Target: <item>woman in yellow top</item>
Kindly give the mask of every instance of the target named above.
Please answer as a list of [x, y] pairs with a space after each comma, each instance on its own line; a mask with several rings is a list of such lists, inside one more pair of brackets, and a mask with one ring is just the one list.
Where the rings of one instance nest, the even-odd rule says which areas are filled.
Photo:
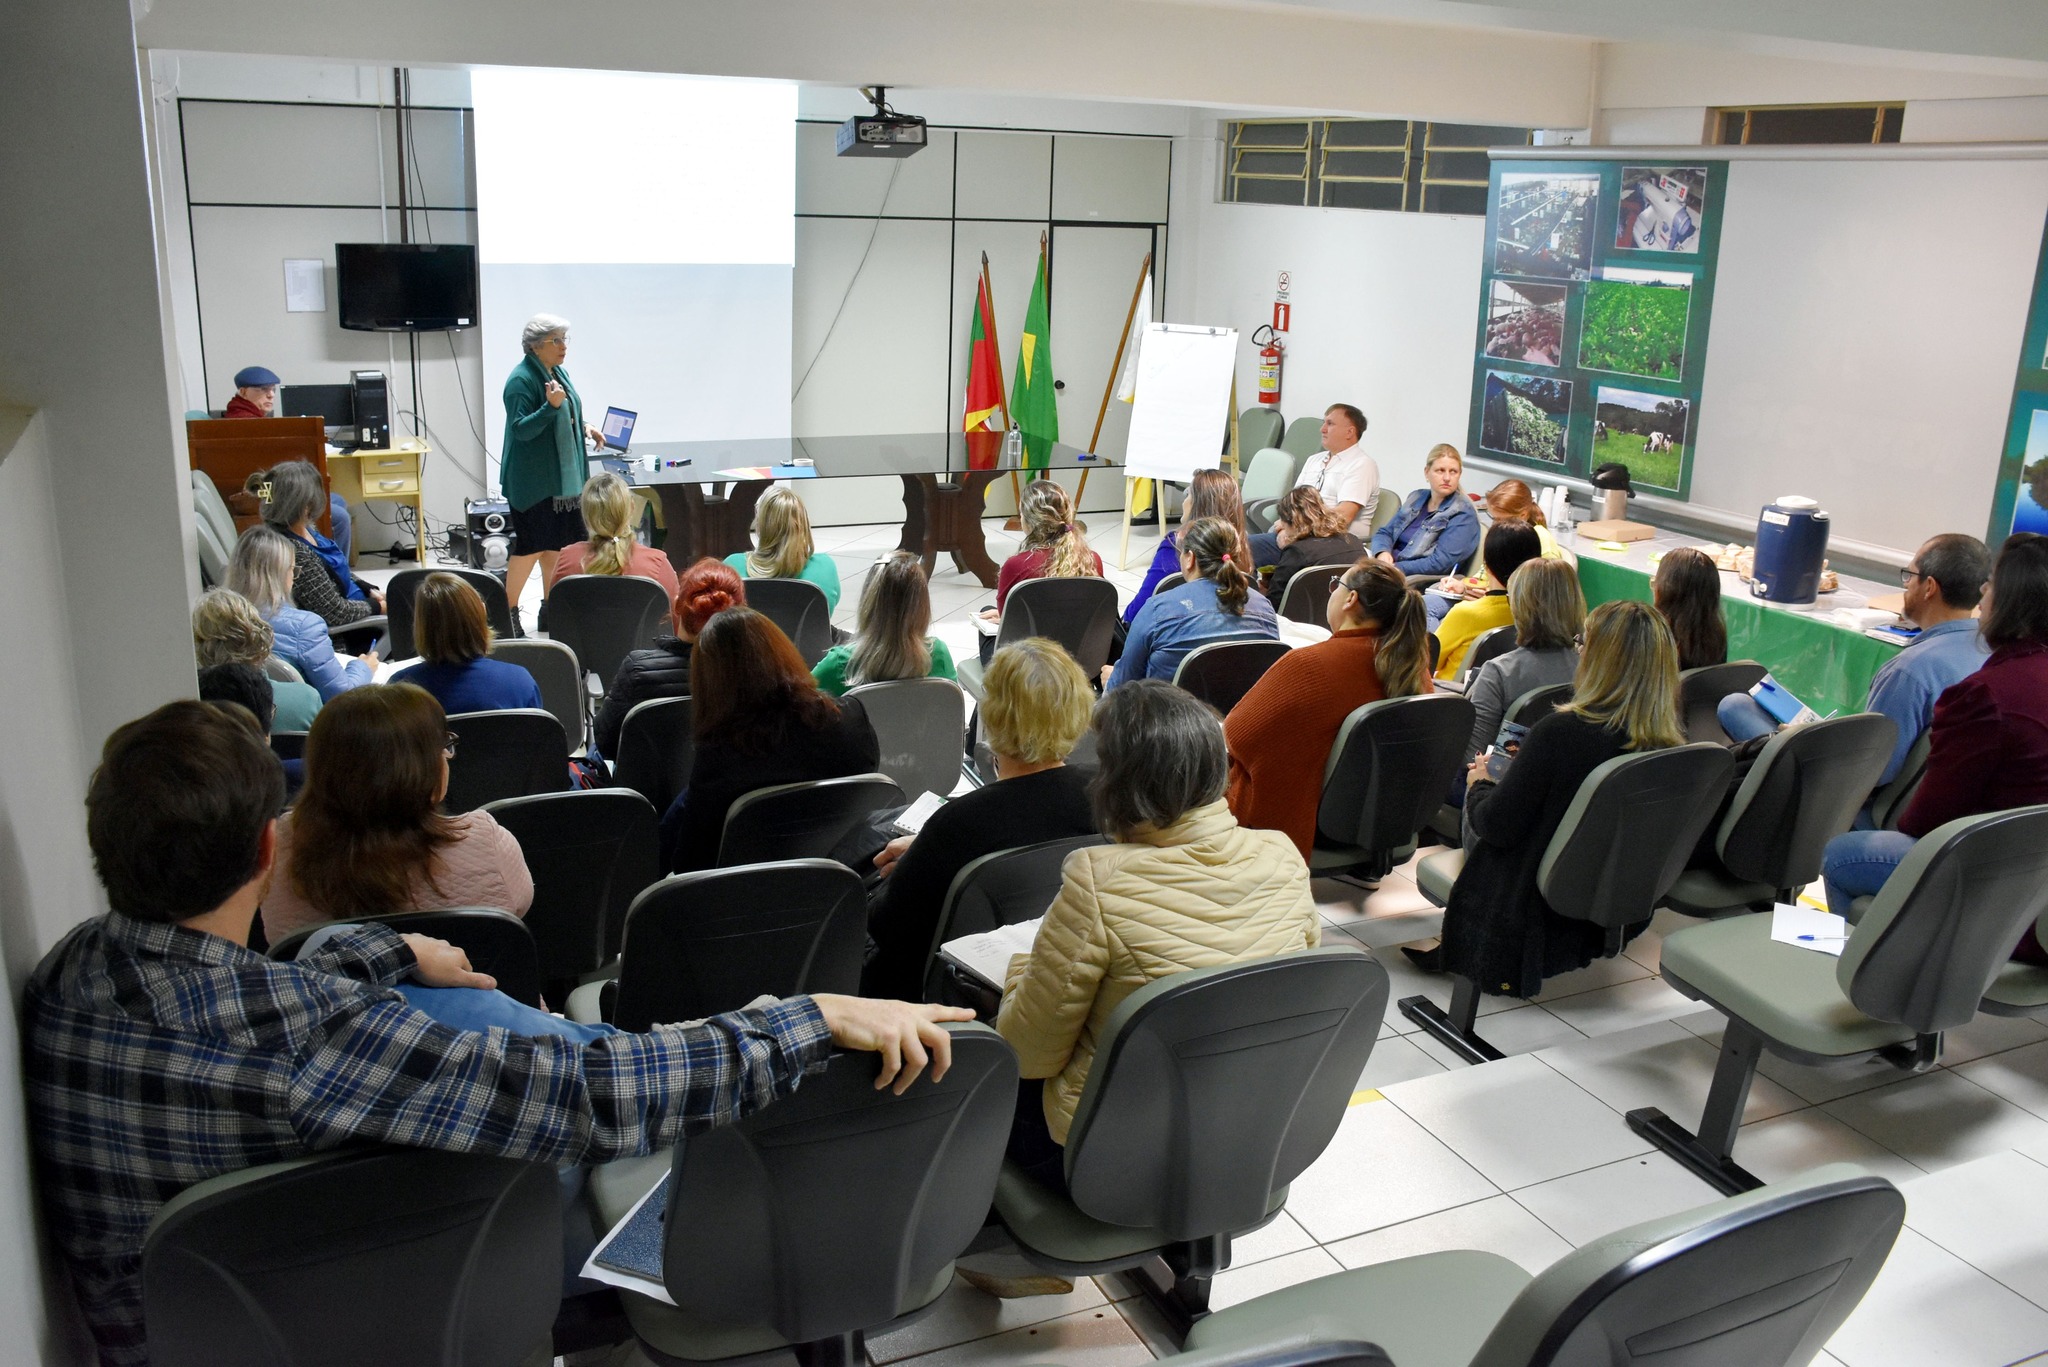
[[1482, 549], [1485, 589], [1479, 597], [1460, 602], [1447, 613], [1435, 632], [1440, 647], [1436, 677], [1443, 680], [1454, 679], [1475, 638], [1491, 628], [1514, 623], [1506, 588], [1507, 580], [1523, 562], [1541, 557], [1543, 545], [1534, 528], [1524, 521], [1510, 519], [1496, 522], [1487, 532]]

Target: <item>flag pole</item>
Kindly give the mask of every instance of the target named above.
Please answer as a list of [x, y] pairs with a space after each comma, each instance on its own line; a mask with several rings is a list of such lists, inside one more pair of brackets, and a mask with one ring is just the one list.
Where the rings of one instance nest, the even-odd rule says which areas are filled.
[[[1149, 250], [1145, 256], [1137, 283], [1134, 289], [1117, 347], [1109, 369], [1104, 391], [1087, 449], [1092, 455], [1096, 449], [1134, 323], [1136, 310], [1152, 267], [1153, 257]], [[1084, 467], [1076, 499], [1077, 508], [1085, 492], [1089, 470]]]
[[[1007, 400], [1008, 383], [1001, 366], [999, 336], [994, 318], [993, 299], [988, 256], [985, 251], [981, 253], [980, 277], [983, 293], [988, 301], [988, 331], [998, 374], [998, 397], [1006, 432], [1014, 426]], [[1005, 530], [1021, 530], [1021, 488], [1017, 473], [1012, 469], [1010, 477], [1014, 509], [1013, 515], [1005, 521]]]

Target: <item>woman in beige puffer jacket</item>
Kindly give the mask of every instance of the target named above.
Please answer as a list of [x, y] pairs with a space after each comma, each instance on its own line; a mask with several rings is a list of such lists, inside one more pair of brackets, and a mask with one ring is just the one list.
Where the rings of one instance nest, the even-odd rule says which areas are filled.
[[1022, 1103], [1011, 1156], [1042, 1180], [1059, 1183], [1058, 1159], [1095, 1054], [1098, 1037], [1118, 1005], [1139, 987], [1168, 974], [1298, 951], [1319, 944], [1319, 926], [1305, 862], [1287, 835], [1239, 827], [1223, 799], [1228, 766], [1221, 721], [1209, 707], [1161, 680], [1128, 681], [1107, 695], [1095, 718], [1100, 766], [1093, 797], [1101, 829], [1117, 843], [1077, 851], [1065, 861], [1062, 888], [1045, 916], [1031, 951], [1011, 962], [996, 1028], [1016, 1049], [1023, 1079], [1043, 1079], [1041, 1118]]

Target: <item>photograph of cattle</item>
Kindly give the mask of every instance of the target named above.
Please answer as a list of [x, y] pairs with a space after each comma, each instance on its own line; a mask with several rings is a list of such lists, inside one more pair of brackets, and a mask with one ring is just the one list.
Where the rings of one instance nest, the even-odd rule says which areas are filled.
[[1707, 171], [1705, 167], [1624, 167], [1622, 175], [1615, 248], [1698, 254], [1704, 217]]
[[1680, 488], [1690, 415], [1690, 403], [1685, 399], [1608, 386], [1596, 388], [1594, 430], [1590, 464], [1594, 467], [1614, 461], [1628, 467], [1633, 485], [1677, 492]]
[[1581, 325], [1578, 364], [1581, 369], [1606, 371], [1645, 378], [1678, 381], [1682, 377], [1690, 310], [1691, 275], [1610, 267], [1587, 285]]
[[1541, 173], [1503, 173], [1495, 221], [1496, 246], [1495, 267], [1498, 273], [1560, 279], [1585, 279], [1589, 273], [1593, 246], [1593, 214], [1600, 183], [1598, 175], [1556, 175]]
[[1495, 279], [1491, 285], [1484, 355], [1495, 358], [1551, 366], [1559, 364], [1565, 305], [1565, 286], [1516, 280]]
[[1480, 447], [1495, 453], [1526, 457], [1557, 465], [1563, 465], [1573, 385], [1566, 381], [1491, 370], [1486, 373], [1481, 428]]

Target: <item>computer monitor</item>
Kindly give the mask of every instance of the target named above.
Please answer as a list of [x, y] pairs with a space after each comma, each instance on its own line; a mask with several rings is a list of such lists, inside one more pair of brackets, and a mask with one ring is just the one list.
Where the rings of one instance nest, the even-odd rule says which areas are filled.
[[355, 424], [354, 394], [352, 384], [327, 384], [284, 385], [280, 387], [277, 416], [319, 416], [327, 428], [352, 428]]
[[609, 406], [600, 429], [604, 442], [604, 451], [623, 453], [628, 450], [637, 418], [637, 412]]

